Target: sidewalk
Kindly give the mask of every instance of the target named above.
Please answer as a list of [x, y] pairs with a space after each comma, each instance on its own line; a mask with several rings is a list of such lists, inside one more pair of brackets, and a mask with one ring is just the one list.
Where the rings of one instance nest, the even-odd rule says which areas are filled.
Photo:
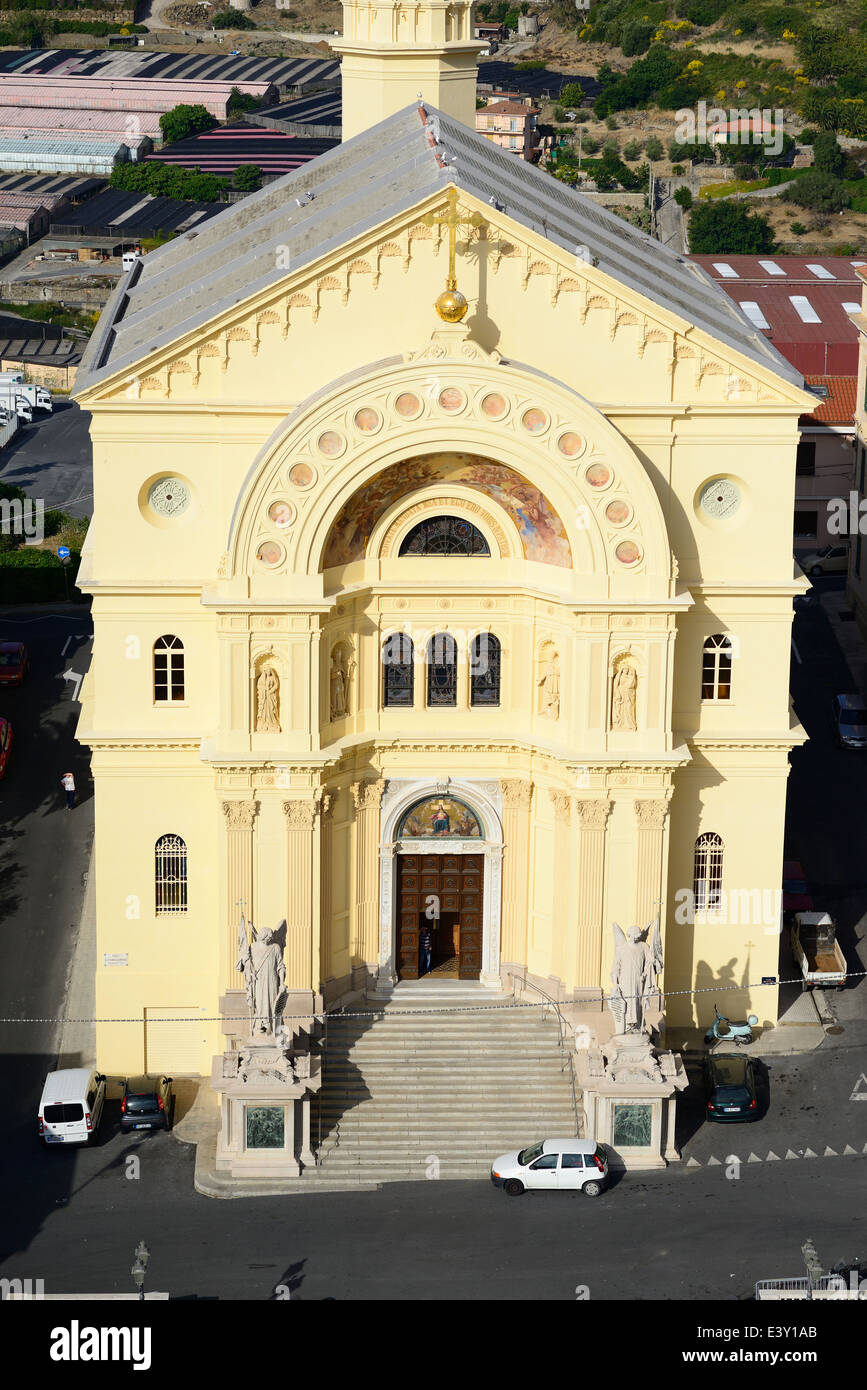
[[57, 1069], [94, 1065], [96, 1049], [95, 1007], [96, 939], [96, 916], [94, 862], [94, 852], [91, 848], [86, 885], [77, 939], [74, 947], [63, 1007], [63, 1016], [68, 1020], [86, 1020], [81, 1022], [67, 1021], [59, 1027]]
[[819, 600], [831, 626], [832, 631], [853, 678], [854, 689], [867, 696], [867, 646], [854, 618], [841, 616], [847, 613], [852, 615], [852, 610], [846, 590], [835, 590], [820, 595]]

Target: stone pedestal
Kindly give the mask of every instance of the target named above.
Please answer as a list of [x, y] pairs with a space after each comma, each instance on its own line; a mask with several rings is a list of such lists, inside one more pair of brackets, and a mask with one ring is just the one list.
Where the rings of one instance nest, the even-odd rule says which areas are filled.
[[216, 1152], [216, 1169], [237, 1178], [298, 1176], [304, 1167], [314, 1167], [315, 1160], [310, 1141], [310, 1097], [321, 1087], [321, 1060], [312, 1054], [294, 1051], [283, 1038], [244, 1037], [213, 1060], [211, 1084], [221, 1097], [221, 1123]]
[[637, 1169], [661, 1168], [681, 1158], [675, 1144], [676, 1094], [689, 1084], [681, 1057], [671, 1052], [658, 1053], [645, 1033], [616, 1034], [601, 1046], [577, 1052], [577, 1080], [583, 1091], [587, 1133], [609, 1149], [609, 1164], [614, 1168]]

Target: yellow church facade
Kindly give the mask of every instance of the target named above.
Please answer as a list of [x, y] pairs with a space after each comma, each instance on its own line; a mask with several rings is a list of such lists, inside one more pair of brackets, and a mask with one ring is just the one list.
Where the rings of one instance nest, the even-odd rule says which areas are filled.
[[[95, 509], [78, 583], [93, 596], [95, 642], [77, 737], [92, 748], [96, 819], [97, 1017], [97, 1043], [100, 1068], [206, 1074], [223, 1044], [219, 1011], [237, 988], [238, 913], [262, 928], [286, 921], [287, 1015], [303, 1016], [366, 992], [379, 999], [418, 972], [420, 934], [430, 922], [455, 978], [511, 990], [516, 976], [594, 1013], [610, 984], [612, 925], [662, 923], [668, 1036], [724, 1013], [776, 1021], [779, 918], [788, 751], [803, 738], [790, 710], [788, 677], [793, 580], [791, 533], [798, 417], [808, 401], [798, 376], [695, 267], [433, 108], [419, 101], [143, 260], [106, 310], [79, 375], [78, 401], [92, 413]], [[450, 273], [470, 306], [463, 322], [444, 322], [434, 306]]]

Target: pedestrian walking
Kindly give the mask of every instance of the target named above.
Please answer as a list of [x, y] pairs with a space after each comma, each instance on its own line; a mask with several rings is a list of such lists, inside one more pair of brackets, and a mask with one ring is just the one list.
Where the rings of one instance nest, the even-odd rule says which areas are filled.
[[67, 810], [73, 809], [75, 801], [75, 790], [76, 790], [74, 777], [71, 772], [66, 772], [62, 777], [61, 782], [66, 794], [67, 806]]
[[420, 975], [430, 973], [432, 960], [432, 937], [429, 927], [424, 927], [420, 934], [419, 947], [420, 945]]

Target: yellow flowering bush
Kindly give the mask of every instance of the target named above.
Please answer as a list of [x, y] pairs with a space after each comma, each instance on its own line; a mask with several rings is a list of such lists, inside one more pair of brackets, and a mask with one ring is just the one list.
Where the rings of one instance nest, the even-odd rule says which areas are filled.
[[735, 86], [736, 90], [742, 90], [746, 88], [748, 84], [745, 80], [741, 79], [741, 80], [736, 81]]
[[734, 35], [734, 36], [738, 36], [742, 34], [742, 32], [743, 32], [741, 28], [737, 28], [733, 31]]
[[721, 101], [725, 99], [726, 95], [726, 89], [719, 89], [714, 95], [714, 100]]
[[806, 76], [800, 75], [796, 75], [795, 80], [796, 84], [805, 85], [809, 85], [809, 80]]
[[697, 59], [687, 63], [687, 72], [699, 72], [704, 65], [702, 61]]
[[782, 38], [785, 40], [794, 40], [796, 37], [795, 32], [787, 28], [783, 30]]

